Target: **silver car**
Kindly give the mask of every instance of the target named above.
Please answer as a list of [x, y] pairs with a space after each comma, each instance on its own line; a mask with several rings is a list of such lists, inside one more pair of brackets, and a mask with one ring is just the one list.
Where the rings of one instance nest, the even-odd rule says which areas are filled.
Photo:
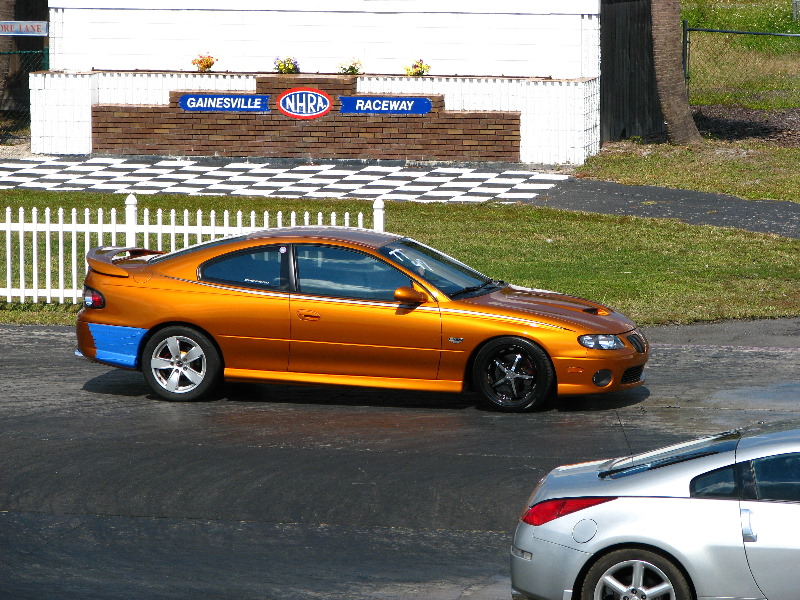
[[512, 597], [516, 600], [629, 600], [750, 599], [791, 600], [800, 598], [800, 423], [780, 423], [727, 432], [630, 457], [559, 467], [539, 481], [517, 527], [511, 552]]

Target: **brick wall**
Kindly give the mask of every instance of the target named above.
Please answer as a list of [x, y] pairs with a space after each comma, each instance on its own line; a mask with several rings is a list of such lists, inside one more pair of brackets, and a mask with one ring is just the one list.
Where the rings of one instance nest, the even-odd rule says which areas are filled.
[[[433, 108], [427, 115], [385, 115], [341, 114], [339, 96], [356, 96], [356, 77], [313, 75], [264, 75], [256, 78], [256, 94], [270, 94], [270, 113], [185, 112], [178, 107], [179, 97], [190, 90], [170, 92], [170, 106], [96, 105], [92, 107], [92, 148], [95, 153], [107, 154], [187, 156], [226, 156], [319, 159], [395, 159], [437, 161], [487, 161], [520, 162], [520, 112], [445, 111], [443, 96], [429, 96]], [[278, 94], [293, 87], [312, 87], [326, 92], [333, 100], [332, 110], [321, 118], [307, 120], [292, 119], [278, 111], [275, 104]]]

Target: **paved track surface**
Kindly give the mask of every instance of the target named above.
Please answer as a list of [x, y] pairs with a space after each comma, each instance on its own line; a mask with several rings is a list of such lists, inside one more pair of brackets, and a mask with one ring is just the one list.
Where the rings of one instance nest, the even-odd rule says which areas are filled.
[[558, 464], [625, 454], [744, 424], [799, 416], [800, 318], [774, 321], [646, 330], [653, 346], [647, 386], [624, 394], [563, 399], [541, 412], [514, 416], [486, 410], [470, 396], [334, 388], [228, 385], [221, 401], [188, 404], [160, 402], [148, 393], [141, 376], [74, 358], [72, 328], [0, 326], [0, 373], [4, 390], [0, 404], [0, 600], [40, 599], [193, 598], [371, 600], [505, 600], [509, 599], [508, 551], [510, 536], [523, 503], [538, 478]]

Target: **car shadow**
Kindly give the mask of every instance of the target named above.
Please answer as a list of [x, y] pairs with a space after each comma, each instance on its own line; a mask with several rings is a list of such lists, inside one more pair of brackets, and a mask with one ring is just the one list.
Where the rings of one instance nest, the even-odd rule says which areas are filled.
[[[484, 403], [476, 393], [444, 393], [344, 386], [292, 385], [262, 383], [226, 382], [207, 401], [221, 401], [252, 403], [304, 404], [434, 409], [439, 410], [460, 410], [471, 409], [490, 412], [498, 412]], [[640, 387], [629, 390], [605, 394], [572, 396], [563, 396], [552, 399], [532, 413], [561, 412], [596, 412], [631, 407], [643, 402], [651, 395], [647, 387]], [[124, 396], [160, 400], [148, 387], [140, 373], [121, 369], [112, 369], [89, 380], [82, 386], [83, 390], [91, 393], [115, 396]]]
[[550, 401], [550, 408], [560, 412], [587, 412], [606, 411], [635, 406], [642, 403], [650, 397], [650, 391], [645, 385], [633, 389], [603, 394], [572, 396], [562, 396]]
[[92, 393], [116, 396], [145, 397], [151, 394], [150, 390], [140, 373], [123, 369], [113, 369], [90, 379], [82, 386], [82, 390]]
[[342, 386], [324, 386], [286, 385], [226, 382], [219, 391], [222, 399], [234, 402], [266, 402], [288, 404], [305, 404], [355, 406], [367, 406], [401, 408], [414, 408], [460, 410], [476, 407], [480, 399], [472, 394], [444, 393], [404, 390]]

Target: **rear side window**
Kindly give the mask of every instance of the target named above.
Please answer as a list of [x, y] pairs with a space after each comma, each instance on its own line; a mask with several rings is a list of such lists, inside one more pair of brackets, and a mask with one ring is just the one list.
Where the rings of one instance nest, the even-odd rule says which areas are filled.
[[739, 494], [736, 475], [734, 465], [725, 467], [696, 476], [690, 483], [690, 495], [693, 497], [710, 498], [738, 498]]
[[200, 279], [243, 287], [276, 290], [288, 290], [289, 286], [287, 253], [287, 246], [273, 246], [265, 248], [249, 249], [244, 251], [222, 256], [206, 263], [200, 268]]

